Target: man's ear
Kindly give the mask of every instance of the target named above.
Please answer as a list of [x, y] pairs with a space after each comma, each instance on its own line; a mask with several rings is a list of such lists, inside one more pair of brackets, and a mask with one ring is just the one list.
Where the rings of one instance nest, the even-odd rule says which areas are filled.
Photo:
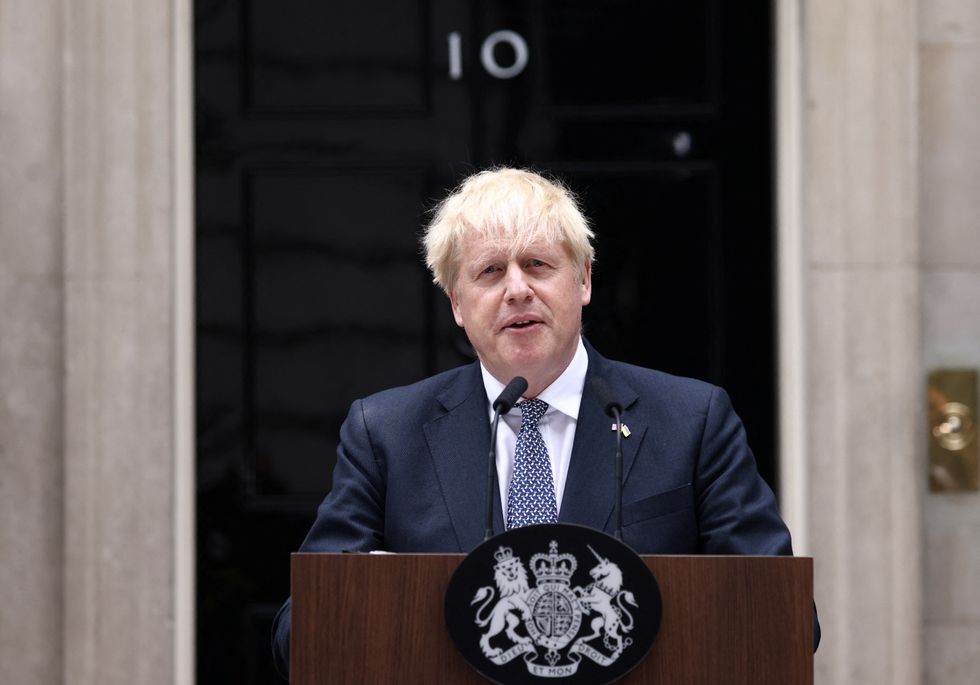
[[591, 300], [591, 261], [586, 260], [583, 271], [581, 289], [582, 287], [582, 306], [585, 306], [589, 304]]
[[464, 327], [464, 320], [458, 298], [453, 292], [447, 292], [447, 296], [449, 297], [454, 318], [458, 326]]

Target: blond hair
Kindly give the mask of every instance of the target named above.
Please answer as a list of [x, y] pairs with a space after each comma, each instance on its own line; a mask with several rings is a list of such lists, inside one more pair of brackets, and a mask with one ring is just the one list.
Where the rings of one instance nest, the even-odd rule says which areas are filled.
[[506, 247], [511, 254], [518, 254], [534, 242], [542, 241], [564, 245], [576, 264], [580, 276], [584, 274], [585, 266], [594, 260], [593, 233], [579, 208], [575, 197], [564, 185], [527, 170], [502, 167], [481, 171], [468, 177], [436, 207], [434, 219], [426, 229], [422, 240], [427, 265], [433, 275], [433, 281], [448, 293], [452, 292], [458, 276], [462, 252], [466, 241], [477, 238], [490, 240]]

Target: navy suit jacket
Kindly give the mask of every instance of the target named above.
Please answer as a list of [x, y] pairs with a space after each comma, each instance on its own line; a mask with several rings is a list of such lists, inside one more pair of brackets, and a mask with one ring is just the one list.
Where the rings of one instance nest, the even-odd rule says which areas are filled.
[[[721, 554], [792, 555], [789, 531], [780, 518], [773, 493], [759, 475], [742, 425], [723, 389], [701, 382], [609, 360], [585, 343], [590, 359], [558, 521], [614, 532], [614, 435], [599, 399], [592, 392], [588, 378], [597, 375], [604, 378], [624, 407], [623, 418], [632, 434], [623, 440], [624, 476], [623, 532], [625, 542], [640, 554]], [[388, 390], [354, 402], [342, 427], [332, 490], [319, 507], [317, 518], [300, 550], [304, 552], [368, 551], [466, 553], [482, 542], [484, 536], [488, 446], [490, 441], [488, 401], [478, 362], [403, 387]], [[288, 600], [276, 617], [273, 628], [275, 657], [283, 673], [287, 667], [291, 608]], [[494, 532], [504, 531], [499, 496], [494, 498]]]

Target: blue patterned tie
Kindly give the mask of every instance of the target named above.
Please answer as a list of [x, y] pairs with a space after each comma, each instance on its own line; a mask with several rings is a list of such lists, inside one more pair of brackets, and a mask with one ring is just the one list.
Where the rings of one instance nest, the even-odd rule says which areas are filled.
[[522, 412], [522, 421], [516, 444], [514, 468], [508, 492], [507, 509], [507, 529], [542, 523], [553, 523], [557, 521], [557, 506], [550, 460], [546, 446], [537, 427], [539, 421], [548, 408], [548, 404], [538, 399], [522, 401], [518, 406]]

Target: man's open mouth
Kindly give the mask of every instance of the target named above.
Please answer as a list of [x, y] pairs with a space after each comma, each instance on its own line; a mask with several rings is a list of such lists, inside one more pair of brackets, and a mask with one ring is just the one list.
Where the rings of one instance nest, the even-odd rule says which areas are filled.
[[524, 320], [512, 323], [506, 328], [514, 328], [518, 329], [525, 328], [541, 322], [534, 320]]

